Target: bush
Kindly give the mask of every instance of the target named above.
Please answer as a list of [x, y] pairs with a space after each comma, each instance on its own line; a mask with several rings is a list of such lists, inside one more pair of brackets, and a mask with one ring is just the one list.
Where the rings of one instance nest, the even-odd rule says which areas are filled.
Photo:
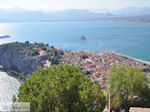
[[30, 102], [30, 104], [31, 112], [102, 112], [106, 105], [106, 98], [101, 90], [101, 86], [98, 82], [95, 86], [90, 79], [86, 76], [77, 68], [73, 66], [69, 65], [59, 65], [57, 66], [53, 66], [49, 68], [40, 70], [36, 72], [32, 73], [31, 77], [21, 86], [19, 90], [18, 101], [21, 102]]
[[49, 56], [48, 59], [48, 61], [51, 61], [51, 56]]
[[59, 63], [59, 58], [57, 57], [51, 57], [52, 66], [53, 65], [58, 65]]
[[[111, 97], [111, 106], [116, 109], [118, 108], [122, 108], [126, 110], [127, 111], [129, 110], [130, 106], [137, 106], [135, 105], [137, 101], [136, 100], [134, 97], [137, 96], [140, 101], [140, 105], [139, 103], [138, 106], [142, 106], [141, 104], [144, 103], [146, 103], [143, 105], [150, 105], [149, 100], [150, 102], [150, 93], [149, 95], [150, 89], [148, 87], [148, 80], [144, 73], [136, 67], [130, 66], [120, 65], [122, 66], [114, 66], [110, 67], [109, 71], [107, 72], [108, 76], [108, 80], [109, 90]], [[143, 92], [144, 90], [144, 94]]]
[[29, 41], [25, 41], [25, 44], [29, 44]]
[[45, 53], [49, 53], [53, 52], [49, 49], [45, 51], [47, 52]]
[[42, 50], [46, 51], [48, 49], [45, 47], [43, 47]]
[[39, 55], [39, 51], [37, 50], [33, 50], [35, 51], [31, 51], [30, 56], [35, 56]]

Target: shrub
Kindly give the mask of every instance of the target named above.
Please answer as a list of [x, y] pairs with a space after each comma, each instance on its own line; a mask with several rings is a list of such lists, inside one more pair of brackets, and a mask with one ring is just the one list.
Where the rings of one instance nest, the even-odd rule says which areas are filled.
[[73, 66], [69, 65], [60, 65], [56, 66], [53, 66], [49, 68], [40, 70], [36, 72], [32, 73], [31, 77], [21, 86], [19, 90], [18, 101], [21, 102], [30, 102], [30, 104], [31, 112], [102, 112], [106, 105], [106, 98], [104, 94], [101, 90], [101, 87], [99, 83], [98, 83], [94, 85], [90, 79], [86, 76], [77, 68]]

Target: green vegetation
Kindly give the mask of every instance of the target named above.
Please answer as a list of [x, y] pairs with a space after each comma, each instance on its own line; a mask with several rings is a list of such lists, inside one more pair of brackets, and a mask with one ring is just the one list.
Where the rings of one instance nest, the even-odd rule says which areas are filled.
[[50, 48], [48, 44], [40, 43], [36, 43], [36, 42], [33, 44], [28, 41], [27, 41], [24, 43], [16, 42], [0, 45], [0, 65], [2, 65], [8, 71], [13, 71], [14, 76], [22, 80], [25, 80], [27, 74], [31, 74], [32, 72], [42, 68], [45, 67], [44, 64], [45, 61], [48, 60], [48, 56], [50, 60], [51, 58], [52, 64], [52, 65], [57, 64], [55, 65], [59, 64], [60, 58], [61, 60], [61, 55], [63, 55], [63, 51], [55, 48], [53, 46], [51, 47]]
[[31, 51], [29, 55], [31, 56], [35, 56], [39, 55], [39, 51], [37, 50], [33, 50], [35, 51]]
[[11, 52], [15, 52], [24, 56], [26, 55], [27, 56], [35, 56], [39, 55], [39, 51], [42, 50], [47, 50], [47, 46], [43, 44], [42, 45], [37, 43], [35, 44], [29, 43], [29, 41], [24, 42], [26, 43], [21, 43], [17, 42], [6, 44], [0, 46], [0, 50], [3, 49], [4, 49], [7, 51], [5, 52], [8, 56]]
[[29, 41], [25, 41], [25, 44], [29, 44]]
[[17, 99], [15, 95], [13, 95], [12, 101], [15, 102], [17, 101]]
[[49, 53], [53, 52], [49, 49], [45, 51], [47, 52], [45, 53]]
[[61, 57], [61, 55], [64, 55], [64, 52], [62, 50], [58, 50], [53, 48], [53, 51], [48, 51], [46, 52], [50, 52], [54, 55], [48, 57], [48, 61], [50, 61], [52, 65], [58, 65], [60, 61]]
[[38, 43], [38, 45], [42, 50], [46, 51], [47, 49], [47, 45], [46, 45], [43, 43]]
[[130, 106], [150, 106], [150, 90], [148, 86], [148, 80], [143, 72], [136, 67], [127, 66], [123, 65], [120, 66], [114, 66], [110, 67], [110, 68], [107, 73], [108, 75], [108, 87], [110, 95], [111, 107], [113, 109], [117, 109], [121, 108], [126, 110], [127, 112]]
[[93, 84], [91, 80], [86, 76], [77, 68], [73, 66], [69, 65], [60, 65], [56, 66], [53, 66], [49, 68], [45, 69], [42, 69], [36, 72], [32, 73], [31, 77], [21, 86], [19, 90], [18, 101], [21, 102], [30, 102], [31, 104], [31, 112], [102, 112], [106, 105], [106, 98], [104, 94], [101, 90], [101, 87], [99, 83]]
[[49, 56], [48, 61], [50, 61], [52, 65], [58, 65], [60, 60], [60, 57], [56, 56], [55, 57], [53, 56], [54, 57]]

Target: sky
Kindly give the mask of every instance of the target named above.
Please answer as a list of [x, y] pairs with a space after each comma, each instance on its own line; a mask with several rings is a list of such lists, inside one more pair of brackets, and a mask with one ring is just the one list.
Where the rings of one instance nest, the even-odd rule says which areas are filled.
[[0, 0], [0, 8], [7, 9], [17, 7], [23, 8], [31, 10], [48, 9], [54, 9], [56, 10], [65, 9], [71, 8], [80, 9], [99, 8], [104, 8], [113, 10], [120, 9], [126, 7], [150, 7], [150, 0]]

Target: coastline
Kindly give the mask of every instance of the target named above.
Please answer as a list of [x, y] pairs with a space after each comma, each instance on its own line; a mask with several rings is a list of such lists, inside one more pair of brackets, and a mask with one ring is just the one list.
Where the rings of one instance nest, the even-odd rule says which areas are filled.
[[[103, 50], [99, 51], [101, 52], [95, 52], [91, 51], [95, 54], [99, 53], [98, 54], [108, 53], [117, 55], [122, 57], [126, 57], [128, 59], [132, 59], [130, 60], [136, 61], [142, 63], [147, 65], [145, 66], [150, 66], [150, 61], [148, 61], [136, 58], [126, 55], [119, 53], [116, 52], [112, 50], [105, 49]], [[3, 72], [7, 73], [10, 77], [17, 79], [20, 84], [23, 84], [24, 81], [19, 78], [14, 74], [16, 73], [12, 73], [10, 70], [6, 70], [3, 68], [4, 67], [0, 65], [0, 71]], [[83, 52], [91, 52], [89, 51], [84, 51], [80, 50]], [[76, 50], [72, 50], [70, 51], [76, 52]]]
[[[76, 21], [70, 20], [65, 21], [61, 20], [63, 21], [59, 21], [55, 20], [57, 21], [33, 21], [35, 22], [31, 21], [19, 22], [0, 22], [1, 23], [43, 23], [56, 22], [108, 22], [121, 23], [132, 23], [145, 24], [150, 24], [150, 21], [148, 22], [134, 21], [130, 21], [124, 20], [120, 21], [110, 20], [74, 20]], [[5, 38], [0, 38], [0, 39], [4, 39]]]
[[[107, 20], [94, 20], [96, 21], [92, 20], [90, 21], [85, 21], [86, 22], [108, 22], [121, 23], [128, 23], [141, 24], [150, 24], [150, 21], [148, 22], [135, 21], [119, 21]], [[81, 21], [81, 22], [85, 22], [83, 21]]]
[[[136, 61], [147, 64], [149, 66], [150, 65], [150, 61], [148, 61], [136, 58], [126, 55], [119, 53], [116, 52], [112, 50], [108, 50], [106, 49], [106, 51], [113, 53], [119, 56], [125, 57], [133, 60]], [[103, 50], [99, 52], [105, 51], [105, 50]]]
[[19, 83], [19, 84], [23, 84], [23, 81], [17, 77], [13, 75], [13, 74], [8, 71], [3, 69], [3, 67], [2, 69], [0, 65], [0, 72], [4, 72], [9, 76], [12, 78], [16, 79]]
[[[137, 66], [141, 68], [149, 67], [150, 69], [150, 62], [145, 60], [139, 59], [133, 57], [118, 53], [113, 50], [104, 49], [98, 52], [81, 50], [67, 50], [61, 49], [61, 46], [57, 46], [55, 50], [57, 49], [57, 55], [59, 52], [61, 60], [58, 64], [70, 64], [74, 65], [78, 67], [83, 71], [88, 74], [91, 78], [96, 79], [103, 79], [105, 78], [104, 74], [106, 70], [107, 70], [109, 66], [114, 64], [119, 65], [123, 64], [133, 66]], [[33, 68], [29, 69], [28, 68], [27, 66], [23, 67], [22, 68], [21, 70], [13, 69], [11, 68], [14, 66], [19, 66], [19, 67], [26, 64], [24, 60], [23, 59], [25, 58], [19, 58], [19, 62], [17, 59], [14, 63], [11, 64], [11, 60], [15, 60], [18, 53], [13, 49], [12, 54], [14, 51], [16, 55], [12, 57], [12, 55], [8, 54], [10, 52], [6, 52], [9, 57], [8, 59], [5, 59], [5, 63], [10, 63], [9, 67], [8, 68], [7, 64], [1, 64], [4, 66], [0, 66], [0, 71], [2, 71], [6, 73], [10, 76], [18, 80], [21, 85], [33, 71], [34, 70]], [[36, 59], [43, 60], [44, 60], [44, 63], [42, 63], [40, 60], [39, 63], [39, 64], [43, 64], [46, 63], [48, 60], [49, 56], [55, 56], [52, 51], [50, 54], [42, 49], [43, 48], [36, 46], [39, 44], [30, 44], [30, 45], [34, 45], [32, 47], [32, 49], [37, 48], [35, 49], [40, 49], [39, 54], [38, 53], [37, 57], [41, 57]], [[25, 46], [29, 45], [29, 44], [26, 43], [22, 44], [24, 43], [17, 44], [19, 43], [13, 43], [10, 48], [11, 50], [12, 48], [12, 46], [19, 45]], [[45, 47], [49, 50], [54, 50], [54, 48], [49, 46]], [[30, 60], [30, 58], [35, 58], [33, 54], [33, 56], [27, 55]], [[51, 66], [50, 62], [49, 64], [45, 65], [47, 66]], [[2, 52], [1, 54], [4, 58], [6, 54], [5, 53], [4, 57]], [[1, 51], [5, 52], [6, 50], [4, 49]], [[29, 67], [31, 63], [27, 64]], [[23, 53], [30, 53], [28, 52], [27, 51]], [[36, 62], [37, 61], [32, 62], [35, 64]], [[26, 73], [24, 73], [24, 70], [26, 70]], [[42, 69], [44, 66], [41, 66]], [[61, 50], [62, 52], [58, 51]], [[39, 68], [35, 69], [38, 70]], [[20, 50], [22, 50], [21, 47]], [[27, 56], [26, 55], [22, 55], [25, 56]], [[30, 70], [31, 72], [28, 71]]]
[[0, 101], [3, 102], [12, 102], [13, 95], [17, 96], [19, 92], [19, 88], [21, 85], [21, 84], [17, 78], [12, 76], [9, 74], [7, 74], [9, 73], [1, 69], [0, 70], [0, 87], [1, 85], [0, 89], [1, 87], [0, 94]]
[[[105, 73], [109, 67], [109, 66], [114, 64], [119, 65], [123, 64], [131, 66], [136, 66], [140, 69], [142, 70], [146, 68], [150, 68], [150, 62], [141, 59], [133, 58], [133, 57], [118, 53], [112, 50], [105, 49], [99, 52], [76, 50], [78, 51], [73, 50], [69, 51], [64, 51], [64, 55], [62, 55], [60, 64], [69, 64], [74, 65], [82, 70], [92, 81], [94, 83], [98, 81], [99, 82], [102, 84], [102, 89], [105, 89], [106, 79], [107, 79]], [[24, 82], [24, 79], [20, 79], [20, 78], [15, 71], [7, 70], [1, 66], [0, 67], [0, 71], [7, 73], [10, 77], [14, 78], [21, 84], [25, 83]], [[84, 59], [83, 57], [84, 55], [86, 56], [87, 54], [88, 58], [89, 59]], [[49, 64], [48, 66], [50, 66]]]
[[23, 84], [23, 81], [17, 77], [15, 76], [11, 73], [6, 71], [6, 72], [9, 76], [14, 78], [17, 79], [20, 84]]

